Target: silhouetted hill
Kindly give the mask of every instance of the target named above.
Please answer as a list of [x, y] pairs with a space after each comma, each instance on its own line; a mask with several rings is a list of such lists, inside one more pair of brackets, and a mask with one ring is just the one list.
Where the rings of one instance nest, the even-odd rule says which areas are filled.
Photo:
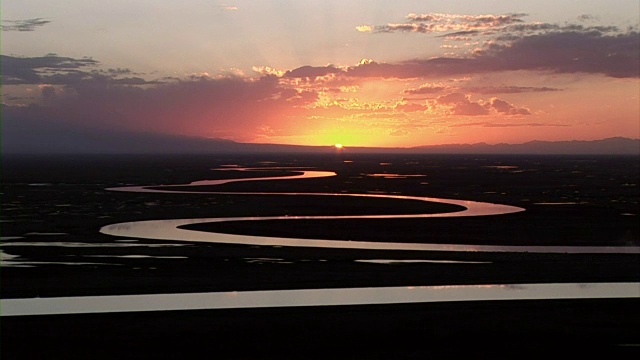
[[640, 155], [640, 139], [632, 139], [620, 137], [614, 137], [600, 140], [588, 141], [532, 141], [520, 144], [500, 144], [490, 145], [485, 143], [471, 144], [462, 144], [423, 146], [412, 148], [412, 153], [463, 153], [486, 154], [611, 154]]

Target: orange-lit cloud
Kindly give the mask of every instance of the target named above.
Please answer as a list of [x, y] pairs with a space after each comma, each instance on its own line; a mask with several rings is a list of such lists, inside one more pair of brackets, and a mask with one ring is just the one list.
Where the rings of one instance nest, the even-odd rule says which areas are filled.
[[467, 93], [490, 94], [513, 94], [517, 93], [540, 92], [544, 92], [561, 91], [562, 89], [547, 87], [516, 86], [488, 86], [484, 87], [465, 87], [461, 89]]
[[430, 102], [432, 106], [443, 106], [448, 107], [448, 112], [453, 115], [477, 116], [490, 114], [491, 110], [504, 115], [532, 115], [528, 108], [521, 107], [517, 107], [506, 101], [494, 97], [487, 101], [472, 101], [471, 96], [460, 93], [450, 93], [450, 94], [439, 96], [434, 100]]
[[529, 127], [567, 127], [572, 126], [568, 124], [556, 123], [549, 123], [547, 122], [543, 123], [521, 122], [515, 123], [493, 122], [468, 122], [464, 123], [451, 124], [450, 127], [456, 128], [457, 127], [476, 127], [499, 128], [506, 128]]
[[507, 115], [532, 115], [529, 109], [522, 107], [516, 107], [508, 102], [497, 98], [492, 98], [489, 103], [489, 106], [494, 109], [499, 113]]
[[470, 96], [460, 93], [453, 93], [437, 97], [432, 103], [436, 105], [444, 105], [448, 107], [451, 114], [456, 115], [476, 116], [489, 114], [489, 110], [486, 104], [478, 101], [471, 101]]
[[[358, 27], [357, 31], [373, 33], [361, 36], [383, 36], [385, 32], [410, 32], [400, 36], [415, 37], [417, 33], [438, 33], [430, 37], [436, 41], [464, 40], [471, 37], [479, 39], [477, 44], [457, 44], [462, 48], [476, 46], [476, 51], [391, 62], [355, 59], [351, 64], [306, 64], [290, 68], [258, 65], [247, 71], [232, 69], [216, 73], [205, 70], [189, 75], [156, 78], [124, 68], [108, 69], [97, 60], [49, 55], [37, 57], [2, 56], [2, 85], [14, 87], [23, 93], [3, 93], [3, 128], [7, 129], [20, 124], [50, 124], [55, 121], [71, 126], [110, 128], [233, 139], [238, 141], [273, 142], [277, 141], [312, 144], [379, 145], [425, 142], [441, 134], [468, 139], [480, 136], [470, 128], [537, 128], [537, 134], [554, 135], [548, 128], [567, 127], [607, 126], [610, 132], [617, 131], [614, 124], [623, 124], [627, 135], [638, 127], [627, 120], [637, 114], [637, 93], [601, 94], [593, 83], [601, 84], [607, 93], [622, 86], [627, 90], [640, 76], [640, 38], [637, 31], [609, 26], [560, 25], [524, 22], [525, 14], [488, 15], [409, 14], [406, 24]], [[604, 95], [617, 99], [606, 104], [598, 102]], [[596, 112], [600, 118], [587, 121], [581, 118]], [[38, 94], [36, 99], [28, 100], [24, 94]], [[587, 129], [585, 135], [597, 132]], [[616, 110], [607, 112], [606, 105]]]
[[403, 90], [403, 93], [408, 95], [423, 94], [429, 94], [440, 93], [448, 87], [440, 83], [427, 83], [421, 85], [417, 88], [407, 89]]
[[410, 22], [406, 23], [382, 25], [378, 26], [359, 26], [358, 30], [364, 32], [376, 32], [380, 33], [400, 31], [422, 33], [426, 33], [455, 31], [465, 35], [477, 34], [477, 30], [487, 30], [496, 28], [515, 23], [523, 22], [522, 18], [528, 14], [478, 15], [442, 14], [438, 13], [428, 14], [415, 14], [411, 13], [406, 17]]

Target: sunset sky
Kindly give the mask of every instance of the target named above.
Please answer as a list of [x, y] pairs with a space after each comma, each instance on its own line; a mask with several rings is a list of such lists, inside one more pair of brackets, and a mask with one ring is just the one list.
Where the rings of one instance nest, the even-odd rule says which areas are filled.
[[591, 140], [617, 136], [640, 138], [640, 4], [637, 0], [443, 1], [358, 1], [344, 0], [302, 1], [122, 0], [100, 1], [5, 0], [1, 2], [2, 30], [1, 36], [2, 136], [25, 136], [40, 131], [54, 137], [79, 131], [113, 131], [174, 134], [260, 143], [398, 147], [460, 143], [520, 143], [532, 140]]

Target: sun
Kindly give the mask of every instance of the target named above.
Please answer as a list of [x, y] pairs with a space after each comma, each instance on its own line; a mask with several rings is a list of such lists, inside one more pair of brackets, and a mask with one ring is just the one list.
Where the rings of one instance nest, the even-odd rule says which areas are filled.
[[334, 146], [335, 148], [339, 150], [342, 149], [343, 149], [343, 145], [339, 143], [336, 143]]

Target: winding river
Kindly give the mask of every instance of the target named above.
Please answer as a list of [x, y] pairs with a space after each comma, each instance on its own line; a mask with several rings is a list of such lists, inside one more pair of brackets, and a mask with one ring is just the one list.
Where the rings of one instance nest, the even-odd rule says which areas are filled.
[[[312, 239], [271, 237], [240, 235], [190, 230], [181, 228], [182, 226], [203, 223], [238, 221], [289, 220], [381, 219], [432, 218], [482, 216], [500, 215], [525, 211], [525, 209], [513, 206], [475, 201], [398, 195], [376, 194], [312, 193], [223, 192], [174, 190], [176, 187], [211, 186], [235, 182], [254, 181], [303, 179], [335, 176], [336, 172], [303, 170], [302, 174], [289, 176], [196, 181], [189, 184], [169, 185], [172, 189], [161, 189], [169, 186], [133, 186], [108, 188], [112, 191], [160, 193], [249, 195], [318, 196], [361, 197], [410, 200], [450, 204], [465, 207], [463, 211], [443, 213], [427, 214], [323, 216], [278, 216], [203, 218], [137, 221], [109, 225], [100, 229], [101, 233], [116, 236], [163, 240], [180, 240], [184, 241], [271, 246], [310, 247], [355, 249], [398, 250], [476, 252], [524, 252], [547, 253], [640, 253], [640, 247], [570, 246], [505, 246], [473, 245], [379, 242], [323, 240]], [[251, 168], [239, 168], [234, 170], [246, 171], [255, 170]]]
[[[493, 284], [473, 285], [313, 289], [139, 295], [12, 299], [0, 300], [3, 316], [153, 311], [306, 306], [418, 303], [461, 301], [611, 298], [640, 298], [640, 282], [610, 283]], [[462, 206], [466, 209], [456, 212], [430, 214], [386, 215], [230, 217], [139, 221], [114, 224], [101, 228], [100, 233], [123, 237], [181, 241], [254, 245], [357, 249], [481, 252], [591, 253], [621, 253], [640, 254], [640, 247], [510, 246], [397, 243], [325, 240], [238, 235], [188, 230], [179, 227], [191, 224], [214, 222], [312, 219], [322, 220], [343, 219], [385, 219], [478, 216], [492, 216], [520, 212], [526, 209], [513, 206], [465, 200], [379, 194], [227, 192], [200, 192], [177, 190], [176, 187], [211, 186], [244, 181], [287, 180], [336, 176], [335, 172], [298, 170], [301, 174], [287, 176], [196, 181], [189, 184], [156, 186], [131, 186], [111, 188], [106, 190], [126, 192], [245, 195], [314, 196], [364, 197], [411, 200], [442, 203]], [[250, 171], [252, 168], [235, 168], [230, 170]], [[262, 170], [283, 168], [258, 168]]]

